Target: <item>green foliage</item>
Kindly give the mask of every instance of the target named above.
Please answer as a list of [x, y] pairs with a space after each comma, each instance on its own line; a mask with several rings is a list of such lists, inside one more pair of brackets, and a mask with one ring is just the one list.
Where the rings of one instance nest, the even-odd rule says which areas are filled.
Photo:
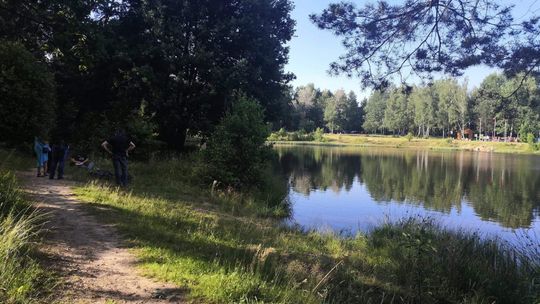
[[29, 210], [29, 205], [25, 201], [13, 174], [0, 171], [0, 303], [38, 303], [40, 298], [46, 293], [51, 286], [46, 285], [48, 280], [47, 276], [36, 261], [30, 256], [30, 252], [34, 249], [39, 217]]
[[533, 303], [535, 295], [539, 290], [530, 284], [536, 274], [535, 265], [528, 262], [527, 253], [514, 250], [496, 241], [490, 240], [482, 240], [478, 235], [461, 232], [446, 231], [429, 218], [412, 218], [404, 219], [396, 223], [384, 225], [374, 231], [369, 240], [374, 251], [392, 262], [376, 272], [405, 288], [415, 301], [423, 303], [437, 303], [437, 299], [445, 299], [450, 302], [458, 302], [467, 299], [491, 299], [501, 303]]
[[367, 131], [372, 133], [376, 133], [382, 130], [383, 126], [382, 124], [384, 117], [387, 104], [387, 96], [384, 92], [377, 90], [369, 97], [365, 106], [365, 120], [364, 118], [363, 128]]
[[390, 93], [387, 100], [386, 104], [386, 108], [384, 113], [383, 126], [388, 129], [398, 134], [404, 134], [405, 130], [409, 127], [410, 123], [411, 116], [409, 112], [408, 102], [408, 98], [406, 94], [403, 90], [405, 88], [394, 88]]
[[[485, 303], [489, 300], [504, 303], [534, 303], [539, 287], [535, 285], [538, 268], [523, 253], [494, 241], [484, 240], [478, 235], [444, 230], [430, 219], [410, 218], [376, 227], [369, 235], [359, 234], [351, 237], [308, 231], [302, 231], [260, 218], [256, 208], [241, 214], [238, 209], [250, 203], [237, 194], [228, 195], [226, 191], [208, 196], [206, 189], [199, 189], [190, 184], [190, 170], [194, 159], [182, 158], [148, 164], [133, 164], [138, 176], [134, 191], [129, 193], [91, 183], [76, 190], [78, 196], [99, 208], [91, 208], [105, 221], [112, 222], [133, 241], [135, 251], [142, 261], [140, 267], [151, 276], [188, 287], [188, 296], [192, 301], [227, 303], [440, 303], [440, 298], [452, 303]], [[399, 175], [394, 166], [388, 169]], [[381, 169], [378, 163], [374, 168], [374, 172]]]
[[135, 158], [148, 160], [153, 155], [165, 149], [165, 144], [157, 139], [157, 134], [158, 126], [152, 120], [146, 112], [146, 103], [142, 103], [138, 111], [130, 116], [126, 124], [127, 124], [126, 130], [132, 140], [136, 143], [137, 149], [134, 150], [132, 154]]
[[2, 120], [0, 124], [0, 142], [6, 142], [12, 145], [20, 145], [25, 142], [31, 142], [34, 136], [39, 136], [43, 138], [48, 138], [49, 132], [54, 125], [55, 119], [55, 86], [53, 74], [49, 72], [46, 64], [33, 56], [22, 44], [4, 41], [0, 40], [0, 116]]
[[287, 135], [287, 133], [285, 129], [283, 128], [279, 128], [281, 129], [277, 132], [277, 136], [280, 138], [285, 138]]
[[224, 186], [231, 186], [235, 188], [241, 188], [252, 187], [260, 183], [262, 171], [266, 164], [271, 151], [270, 147], [264, 145], [269, 134], [269, 130], [263, 119], [263, 109], [257, 102], [243, 95], [239, 95], [234, 103], [230, 112], [222, 120], [210, 137], [207, 143], [207, 148], [203, 151], [202, 178], [207, 182], [217, 181]]
[[[315, 140], [314, 137], [317, 131], [311, 132], [309, 133], [302, 129], [297, 131], [291, 132], [287, 132], [282, 128], [277, 132], [272, 132], [268, 138], [269, 141], [311, 141]], [[317, 128], [317, 129], [321, 129], [322, 133], [323, 132], [321, 128]]]
[[[537, 58], [539, 53], [536, 39], [540, 34], [540, 30], [537, 26], [539, 16], [533, 12], [526, 16], [520, 16], [513, 4], [492, 0], [481, 1], [484, 5], [480, 7], [477, 0], [453, 0], [418, 2], [410, 0], [391, 4], [385, 1], [371, 2], [354, 5], [346, 1], [333, 1], [321, 12], [310, 16], [311, 20], [321, 29], [329, 31], [341, 38], [346, 53], [339, 57], [339, 61], [331, 63], [331, 73], [358, 77], [364, 86], [379, 88], [412, 76], [430, 79], [435, 73], [459, 75], [469, 67], [485, 64], [503, 69], [510, 75], [520, 71], [528, 73], [535, 70], [537, 63], [529, 58]], [[507, 54], [507, 56], [494, 56], [494, 54]], [[469, 50], [477, 50], [473, 55]]]
[[314, 131], [313, 136], [313, 140], [319, 142], [323, 142], [325, 141], [324, 134], [324, 130], [322, 128], [318, 128]]
[[386, 92], [374, 91], [363, 108], [365, 112], [363, 127], [367, 132], [378, 133], [384, 128], [395, 133], [404, 134], [412, 132], [424, 137], [435, 135], [446, 137], [452, 132], [465, 134], [466, 129], [471, 129], [476, 134], [495, 136], [515, 137], [518, 133], [522, 142], [526, 142], [526, 133], [538, 131], [540, 118], [540, 90], [534, 77], [526, 77], [521, 74], [511, 78], [498, 74], [492, 74], [485, 78], [480, 86], [469, 95], [466, 82], [460, 84], [453, 78], [437, 80], [427, 86], [420, 86], [397, 88], [389, 88]]
[[539, 146], [536, 142], [535, 144], [535, 138], [534, 134], [530, 133], [528, 133], [527, 136], [527, 142], [532, 150], [539, 150]]
[[313, 139], [313, 133], [309, 133], [302, 129], [302, 130], [297, 131], [288, 133], [287, 141], [312, 141]]
[[[337, 90], [333, 96], [327, 101], [326, 106], [324, 110], [324, 119], [326, 126], [332, 134], [336, 131], [346, 131], [349, 126], [349, 122], [351, 119], [351, 115], [354, 115], [354, 109], [350, 106], [348, 97], [343, 90]], [[356, 100], [353, 93], [354, 100], [351, 101], [356, 103]]]
[[[144, 127], [129, 125], [133, 114], [145, 103], [148, 108], [146, 120], [159, 128], [155, 135], [172, 147], [181, 150], [188, 133], [207, 136], [229, 108], [236, 90], [241, 90], [256, 98], [265, 110], [265, 120], [275, 122], [279, 121], [286, 110], [288, 83], [293, 77], [282, 69], [288, 61], [287, 42], [292, 38], [295, 23], [290, 14], [293, 5], [290, 0], [262, 1], [257, 0], [212, 2], [196, 1], [183, 2], [162, 0], [152, 1], [139, 1], [133, 0], [67, 1], [55, 0], [33, 3], [8, 0], [2, 2], [0, 13], [0, 37], [3, 49], [10, 48], [4, 41], [20, 41], [36, 58], [27, 58], [28, 52], [12, 52], [14, 56], [25, 57], [19, 62], [3, 56], [2, 60], [27, 70], [15, 69], [18, 85], [10, 94], [1, 92], [2, 106], [7, 102], [21, 105], [1, 112], [3, 120], [9, 112], [14, 120], [44, 124], [41, 129], [20, 125], [20, 129], [32, 136], [16, 132], [2, 132], [2, 134], [18, 134], [18, 141], [31, 140], [38, 130], [46, 133], [51, 126], [55, 135], [79, 146], [96, 146], [117, 124], [140, 131]], [[47, 61], [58, 85], [51, 84], [52, 76], [33, 77], [41, 73], [26, 62]], [[58, 118], [56, 122], [50, 112], [52, 100], [48, 91], [57, 91]]]
[[408, 142], [409, 140], [409, 142], [413, 139], [414, 135], [411, 133], [413, 132], [408, 132], [406, 136], [405, 136]]
[[362, 110], [357, 101], [356, 95], [352, 91], [347, 94], [342, 90], [338, 90], [333, 93], [327, 90], [321, 91], [311, 83], [307, 85], [298, 87], [294, 95], [290, 109], [291, 113], [286, 119], [282, 124], [287, 126], [293, 130], [303, 130], [309, 133], [314, 132], [318, 128], [326, 128], [332, 131], [342, 131], [346, 132], [359, 131], [362, 125]]

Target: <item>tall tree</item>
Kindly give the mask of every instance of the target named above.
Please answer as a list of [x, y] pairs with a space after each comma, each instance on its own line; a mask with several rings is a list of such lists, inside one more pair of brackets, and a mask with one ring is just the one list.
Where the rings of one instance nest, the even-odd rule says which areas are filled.
[[411, 115], [409, 113], [408, 101], [408, 97], [402, 88], [397, 88], [392, 90], [388, 97], [384, 114], [383, 124], [385, 128], [399, 134], [404, 134], [410, 124], [411, 119]]
[[384, 92], [379, 90], [375, 90], [368, 99], [364, 107], [365, 111], [364, 120], [362, 126], [365, 131], [375, 133], [382, 132], [383, 128], [383, 122], [386, 106], [387, 94]]
[[344, 90], [341, 89], [336, 91], [331, 99], [329, 99], [326, 105], [324, 113], [324, 119], [328, 128], [333, 134], [335, 130], [336, 131], [342, 131], [346, 130], [348, 121], [348, 98]]
[[478, 88], [473, 92], [472, 97], [474, 106], [475, 120], [480, 134], [491, 134], [494, 136], [497, 121], [496, 116], [499, 110], [499, 106], [501, 98], [500, 90], [506, 81], [506, 79], [503, 75], [497, 74], [491, 74], [485, 78]]
[[[283, 72], [287, 60], [288, 48], [284, 45], [292, 37], [294, 22], [289, 15], [292, 5], [288, 0], [282, 0], [269, 2], [253, 0], [240, 1], [192, 1], [182, 2], [162, 0], [161, 1], [145, 2], [134, 1], [123, 25], [127, 34], [134, 35], [135, 49], [147, 49], [142, 54], [140, 61], [150, 66], [155, 75], [153, 86], [158, 88], [158, 97], [150, 102], [150, 108], [155, 111], [161, 134], [166, 141], [176, 147], [183, 145], [187, 130], [208, 132], [230, 106], [232, 93], [237, 90], [241, 90], [260, 101], [264, 108], [268, 120], [277, 119], [283, 106], [279, 103], [287, 82], [292, 78]], [[141, 22], [137, 31], [132, 26]], [[141, 41], [136, 38], [143, 36], [145, 40]]]
[[301, 86], [297, 88], [295, 103], [296, 110], [299, 116], [299, 121], [298, 128], [309, 132], [313, 131], [317, 127], [321, 127], [323, 123], [323, 110], [324, 108], [319, 105], [320, 99], [320, 91], [314, 87], [313, 82], [305, 86]]
[[412, 92], [409, 98], [411, 106], [413, 107], [414, 115], [414, 123], [418, 130], [418, 136], [422, 135], [422, 136], [426, 137], [430, 136], [430, 132], [436, 125], [437, 101], [434, 95], [433, 90], [431, 86], [424, 87], [415, 87]]
[[0, 141], [14, 145], [19, 145], [24, 141], [31, 142], [34, 136], [48, 138], [55, 116], [56, 105], [55, 100], [55, 86], [53, 75], [48, 69], [45, 63], [37, 59], [19, 43], [5, 42], [0, 41], [0, 115], [2, 119], [0, 123]]
[[354, 131], [360, 131], [362, 124], [362, 110], [357, 100], [356, 94], [352, 91], [350, 91], [347, 96], [346, 104], [345, 108], [345, 119], [346, 123], [345, 124], [344, 129], [349, 132]]

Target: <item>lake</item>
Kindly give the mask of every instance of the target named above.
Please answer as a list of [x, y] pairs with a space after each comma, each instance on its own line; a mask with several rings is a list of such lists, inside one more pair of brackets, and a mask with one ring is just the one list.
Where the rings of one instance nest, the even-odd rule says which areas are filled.
[[347, 233], [369, 230], [385, 221], [394, 221], [403, 217], [418, 216], [431, 217], [450, 229], [462, 229], [479, 233], [485, 237], [497, 237], [514, 242], [524, 235], [540, 238], [540, 156], [501, 154], [483, 152], [418, 150], [379, 148], [343, 147], [287, 145], [275, 145], [279, 158], [279, 165], [287, 177], [289, 185], [289, 196], [292, 206], [291, 222], [310, 229], [331, 230]]

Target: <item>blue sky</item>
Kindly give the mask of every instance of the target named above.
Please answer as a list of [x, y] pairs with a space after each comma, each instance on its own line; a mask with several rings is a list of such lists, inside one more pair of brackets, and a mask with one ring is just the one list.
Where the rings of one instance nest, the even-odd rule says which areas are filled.
[[[297, 22], [295, 35], [289, 44], [290, 48], [289, 63], [286, 67], [286, 71], [295, 73], [297, 79], [292, 84], [296, 86], [314, 83], [316, 87], [333, 91], [339, 89], [352, 90], [361, 98], [369, 95], [369, 91], [362, 91], [358, 79], [349, 79], [344, 76], [329, 76], [327, 72], [330, 64], [345, 52], [339, 39], [329, 31], [319, 30], [309, 19], [310, 13], [319, 13], [331, 3], [338, 2], [342, 0], [293, 0], [295, 5], [292, 16]], [[540, 0], [513, 1], [507, 0], [498, 2], [502, 3], [516, 4], [514, 12], [517, 21], [532, 15], [540, 13]], [[485, 77], [495, 70], [484, 67], [474, 67], [466, 71], [464, 77], [468, 77], [469, 87], [478, 86]], [[359, 6], [367, 1], [351, 0]], [[402, 1], [395, 0], [389, 2], [398, 3]]]

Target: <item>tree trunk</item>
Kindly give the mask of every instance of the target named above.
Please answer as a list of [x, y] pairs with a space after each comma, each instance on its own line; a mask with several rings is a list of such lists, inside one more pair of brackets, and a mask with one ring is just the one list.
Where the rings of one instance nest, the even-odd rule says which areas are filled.
[[507, 119], [505, 119], [504, 132], [504, 140], [506, 143], [507, 139]]
[[482, 135], [482, 119], [481, 118], [479, 119], [480, 123], [479, 134], [479, 139]]
[[510, 137], [513, 138], [514, 127], [514, 123], [511, 124]]
[[496, 135], [496, 125], [497, 121], [495, 116], [494, 118], [494, 122], [493, 131], [492, 139], [494, 139]]

